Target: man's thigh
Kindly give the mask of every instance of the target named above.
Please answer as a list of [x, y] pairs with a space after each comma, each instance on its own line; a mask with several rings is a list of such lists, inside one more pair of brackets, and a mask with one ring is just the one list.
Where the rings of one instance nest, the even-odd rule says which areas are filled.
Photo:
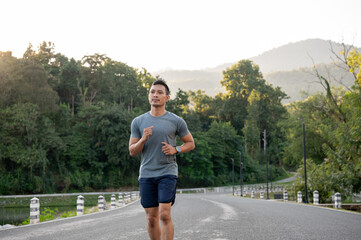
[[172, 175], [163, 176], [154, 178], [143, 178], [139, 179], [140, 187], [141, 203], [144, 208], [159, 207], [159, 203], [170, 203], [174, 204], [176, 192], [177, 177]]
[[172, 203], [172, 205], [174, 204], [176, 195], [177, 177], [172, 175], [168, 175], [160, 178], [158, 184], [158, 202], [161, 203]]
[[159, 206], [158, 197], [158, 183], [157, 185], [153, 178], [140, 178], [139, 181], [140, 186], [141, 204], [144, 208], [150, 208], [157, 207]]

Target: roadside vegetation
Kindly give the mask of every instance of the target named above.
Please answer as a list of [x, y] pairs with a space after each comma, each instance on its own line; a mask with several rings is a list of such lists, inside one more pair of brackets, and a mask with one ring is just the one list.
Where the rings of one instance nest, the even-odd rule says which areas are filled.
[[[82, 192], [99, 191], [109, 189], [136, 188], [140, 158], [129, 157], [128, 148], [131, 121], [136, 116], [149, 110], [147, 92], [151, 83], [159, 76], [153, 76], [145, 69], [136, 69], [101, 54], [87, 55], [78, 61], [55, 52], [54, 43], [44, 42], [36, 50], [30, 44], [22, 58], [14, 58], [10, 52], [0, 52], [0, 195], [21, 194]], [[207, 187], [229, 185], [232, 181], [232, 157], [234, 161], [235, 178], [239, 179], [240, 161], [243, 169], [243, 182], [248, 183], [266, 182], [266, 162], [273, 180], [287, 176], [287, 171], [299, 171], [299, 179], [294, 188], [303, 192], [303, 163], [302, 118], [306, 127], [306, 150], [309, 191], [319, 190], [321, 202], [327, 200], [336, 191], [341, 193], [344, 199], [352, 199], [354, 193], [359, 193], [361, 189], [361, 92], [361, 55], [355, 48], [345, 48], [343, 52], [336, 54], [339, 66], [354, 74], [354, 86], [345, 88], [332, 88], [332, 76], [324, 76], [314, 71], [325, 91], [309, 97], [305, 100], [283, 105], [282, 100], [288, 98], [282, 90], [267, 83], [257, 65], [248, 60], [243, 60], [224, 70], [221, 83], [226, 92], [210, 97], [201, 90], [184, 91], [173, 89], [167, 109], [185, 119], [196, 143], [196, 150], [180, 155], [177, 160], [179, 167], [179, 187]]]

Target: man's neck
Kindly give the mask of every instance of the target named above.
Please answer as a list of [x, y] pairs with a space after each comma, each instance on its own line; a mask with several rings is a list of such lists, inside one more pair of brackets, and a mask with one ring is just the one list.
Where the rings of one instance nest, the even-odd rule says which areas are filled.
[[164, 107], [153, 107], [152, 105], [150, 112], [151, 115], [155, 117], [158, 117], [163, 115], [167, 112], [166, 111]]

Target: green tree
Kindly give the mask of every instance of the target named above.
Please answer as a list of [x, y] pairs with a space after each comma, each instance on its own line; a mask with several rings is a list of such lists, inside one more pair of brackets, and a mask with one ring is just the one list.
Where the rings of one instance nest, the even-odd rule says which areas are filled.
[[[55, 88], [59, 96], [59, 101], [70, 106], [71, 106], [72, 111], [73, 116], [75, 112], [75, 108], [78, 108], [81, 104], [81, 100], [80, 96], [79, 85], [81, 81], [80, 67], [78, 63], [73, 59], [69, 60], [66, 58], [64, 58], [61, 65], [60, 72], [58, 76], [59, 80]], [[59, 58], [63, 55], [58, 55]]]
[[180, 89], [179, 88], [174, 99], [170, 99], [167, 103], [167, 110], [174, 113], [175, 114], [182, 117], [185, 115], [185, 111], [186, 111], [189, 104], [189, 98], [188, 94], [184, 91]]
[[124, 105], [130, 111], [137, 107], [143, 109], [147, 102], [147, 90], [143, 85], [143, 83], [136, 70], [123, 63], [114, 61], [107, 57], [106, 55], [95, 54], [93, 55], [89, 55], [84, 57], [82, 62], [83, 66], [82, 71], [83, 84], [79, 84], [80, 92], [83, 96], [83, 103], [97, 103], [101, 102], [108, 103], [116, 103]]
[[12, 187], [12, 192], [19, 193], [51, 191], [53, 186], [44, 182], [52, 177], [52, 170], [49, 171], [53, 158], [54, 152], [61, 151], [64, 147], [62, 140], [55, 131], [52, 121], [41, 113], [38, 106], [30, 103], [24, 104], [15, 104], [10, 107], [1, 109], [0, 120], [1, 132], [0, 130], [1, 142], [1, 155], [0, 153], [1, 166], [0, 171], [2, 171], [1, 178], [11, 180], [7, 184]]
[[[359, 67], [357, 52], [351, 50], [348, 60], [344, 61], [354, 74], [355, 80], [355, 85], [347, 91], [342, 89], [332, 89], [327, 78], [319, 75], [320, 81], [325, 87], [326, 95], [316, 96], [309, 99], [303, 103], [298, 104], [309, 108], [308, 112], [303, 111], [301, 112], [309, 118], [309, 125], [307, 133], [311, 136], [308, 147], [310, 149], [308, 163], [310, 173], [309, 182], [311, 189], [320, 191], [321, 199], [330, 201], [330, 195], [337, 191], [345, 197], [352, 199], [352, 193], [360, 191], [361, 187], [361, 165], [359, 160], [361, 145], [359, 139], [361, 133], [360, 128], [360, 114], [361, 110], [360, 91], [360, 87], [358, 79]], [[323, 141], [314, 142], [313, 139], [316, 139], [313, 134], [319, 135]], [[294, 111], [294, 115], [300, 114], [301, 111]], [[318, 158], [322, 153], [323, 159]]]
[[139, 71], [137, 71], [138, 78], [142, 83], [142, 85], [146, 90], [148, 93], [150, 89], [153, 82], [156, 81], [156, 78], [152, 76], [150, 72], [149, 72], [144, 68], [143, 68]]
[[212, 151], [209, 145], [208, 140], [206, 133], [202, 132], [193, 132], [193, 137], [197, 145], [196, 149], [186, 154], [181, 154], [177, 160], [179, 167], [179, 187], [193, 187], [212, 186], [214, 182], [214, 178], [213, 163], [211, 160], [211, 153]]
[[265, 84], [262, 74], [259, 70], [259, 66], [254, 64], [251, 60], [242, 60], [236, 64], [231, 67], [226, 69], [223, 73], [223, 80], [221, 80], [221, 85], [225, 88], [226, 92], [224, 96], [224, 106], [221, 112], [222, 119], [225, 121], [230, 121], [235, 128], [237, 130], [238, 134], [242, 134], [242, 131], [247, 114], [248, 99], [253, 89], [256, 89]]
[[33, 64], [37, 64], [42, 66], [48, 74], [48, 83], [54, 90], [58, 82], [58, 75], [60, 71], [60, 66], [61, 62], [58, 61], [59, 57], [60, 54], [56, 54], [55, 51], [55, 44], [51, 42], [47, 42], [43, 41], [38, 47], [37, 51], [33, 50], [33, 46], [30, 43], [27, 49], [23, 55], [23, 59], [33, 63]]
[[[108, 90], [106, 85], [107, 81], [103, 75], [102, 67], [108, 62], [112, 60], [104, 54], [95, 54], [93, 55], [88, 55], [83, 57], [82, 61], [83, 69], [82, 68], [83, 83], [80, 90], [83, 95], [83, 104], [85, 104], [85, 99], [89, 103], [93, 103], [97, 95], [102, 95]], [[102, 100], [102, 96], [98, 96], [100, 102]]]
[[[219, 103], [223, 104], [221, 98], [213, 98], [205, 94], [206, 93], [202, 90], [199, 90], [195, 91], [189, 91], [188, 93], [190, 97], [190, 103], [195, 112], [198, 116], [198, 118], [201, 124], [202, 129], [206, 131], [210, 128], [212, 121], [213, 121], [220, 118], [218, 118], [219, 112]], [[219, 100], [221, 101], [216, 101]]]
[[244, 133], [244, 144], [245, 152], [249, 154], [253, 158], [255, 159], [261, 148], [261, 140], [260, 136], [262, 131], [260, 121], [261, 121], [260, 116], [261, 111], [260, 100], [261, 99], [260, 92], [253, 90], [248, 99], [249, 103], [248, 110], [248, 115], [245, 122]]
[[[214, 184], [218, 185], [222, 185], [231, 182], [230, 173], [232, 169], [232, 165], [231, 158], [238, 159], [239, 155], [238, 154], [237, 149], [239, 149], [240, 141], [239, 137], [236, 131], [232, 125], [228, 123], [214, 121], [211, 126], [211, 127], [207, 133], [208, 140], [212, 155], [211, 160], [213, 164], [213, 171], [215, 176], [215, 180]], [[239, 168], [239, 165], [236, 160], [235, 167]]]
[[18, 60], [12, 57], [0, 57], [0, 75], [3, 94], [0, 99], [1, 100], [0, 104], [3, 106], [9, 106], [18, 103], [33, 103], [38, 105], [42, 112], [55, 111], [57, 107], [58, 97], [57, 93], [50, 87], [47, 81], [48, 75], [41, 65], [25, 60]]
[[[98, 161], [104, 161], [104, 171], [107, 171], [108, 181], [109, 187], [119, 187], [121, 183], [127, 181], [128, 183], [132, 181], [130, 178], [135, 176], [130, 173], [136, 173], [138, 170], [139, 162], [133, 160], [128, 153], [128, 143], [130, 135], [130, 125], [133, 117], [124, 109], [120, 108], [117, 106], [111, 106], [113, 107], [108, 107], [97, 112], [92, 121], [92, 126], [94, 126], [93, 132], [94, 138], [95, 136], [94, 148], [98, 153]], [[113, 179], [109, 178], [113, 175]], [[130, 174], [130, 176], [126, 175]]]

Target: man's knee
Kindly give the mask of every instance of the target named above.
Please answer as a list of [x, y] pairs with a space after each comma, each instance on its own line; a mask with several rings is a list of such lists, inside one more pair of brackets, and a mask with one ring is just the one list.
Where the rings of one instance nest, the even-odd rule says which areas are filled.
[[159, 220], [158, 217], [151, 215], [152, 216], [147, 215], [147, 220], [149, 227], [153, 228], [154, 227], [158, 225], [159, 224]]
[[159, 219], [158, 208], [153, 208], [155, 209], [151, 208], [153, 209], [147, 209], [146, 211], [147, 221], [149, 226], [152, 227], [157, 226], [159, 223]]
[[165, 207], [167, 208], [161, 208], [160, 210], [159, 217], [160, 215], [160, 220], [165, 223], [170, 222], [172, 221], [170, 207]]
[[160, 218], [161, 222], [166, 223], [170, 222], [172, 221], [170, 213], [162, 213], [160, 216]]

